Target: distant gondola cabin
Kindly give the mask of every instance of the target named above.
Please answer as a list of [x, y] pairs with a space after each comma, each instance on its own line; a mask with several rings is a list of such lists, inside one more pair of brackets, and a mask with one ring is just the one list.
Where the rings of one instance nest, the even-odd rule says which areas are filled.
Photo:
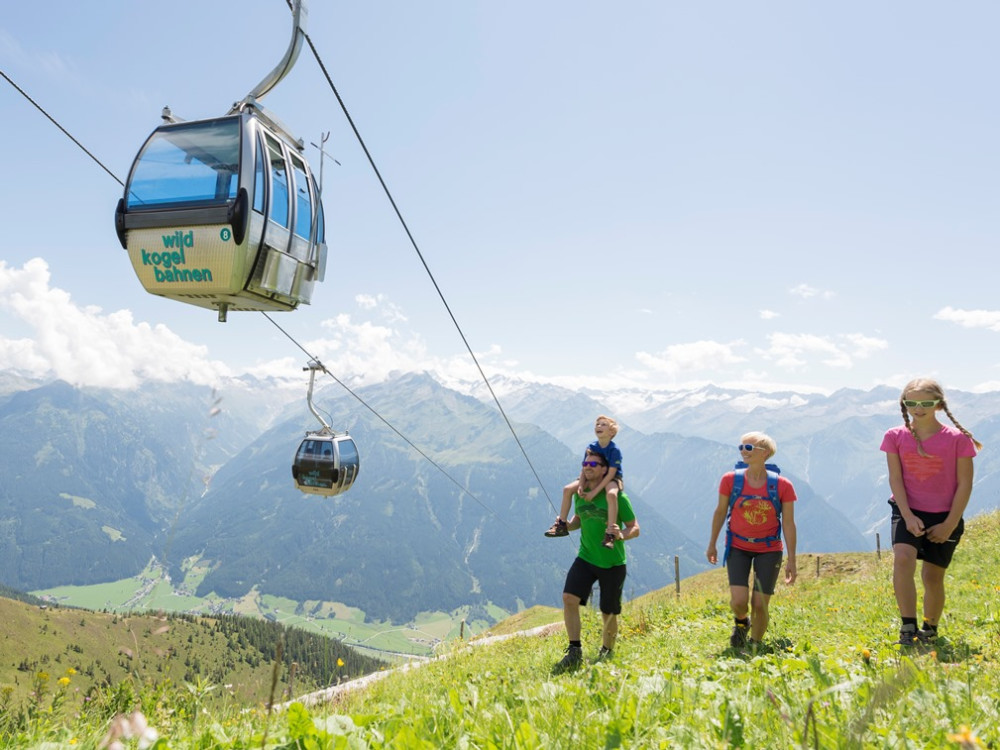
[[348, 491], [358, 476], [360, 460], [356, 444], [347, 434], [308, 433], [301, 443], [296, 453], [292, 468], [292, 476], [298, 489], [306, 493], [332, 496]]

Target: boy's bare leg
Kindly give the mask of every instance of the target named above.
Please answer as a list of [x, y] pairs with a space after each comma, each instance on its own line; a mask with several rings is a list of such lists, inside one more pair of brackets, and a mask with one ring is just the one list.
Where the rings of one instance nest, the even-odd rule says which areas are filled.
[[579, 480], [575, 480], [564, 487], [561, 506], [559, 514], [559, 518], [564, 521], [568, 520], [571, 507], [572, 497], [577, 491], [580, 484]]

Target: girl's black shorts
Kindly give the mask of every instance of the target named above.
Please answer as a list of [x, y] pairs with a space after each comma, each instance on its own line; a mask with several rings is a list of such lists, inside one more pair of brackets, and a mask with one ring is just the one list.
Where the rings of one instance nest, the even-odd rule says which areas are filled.
[[[949, 566], [958, 543], [964, 532], [964, 518], [960, 520], [958, 524], [948, 540], [940, 543], [930, 541], [924, 536], [917, 537], [909, 532], [896, 504], [890, 500], [892, 511], [891, 522], [892, 544], [907, 544], [917, 549], [917, 558], [942, 568]], [[914, 514], [923, 521], [925, 529], [940, 523], [947, 518], [949, 512], [929, 512], [911, 509]]]

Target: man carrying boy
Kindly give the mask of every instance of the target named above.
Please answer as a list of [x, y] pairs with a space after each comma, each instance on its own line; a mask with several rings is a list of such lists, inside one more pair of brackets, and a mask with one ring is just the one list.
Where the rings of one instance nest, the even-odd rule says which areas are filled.
[[[618, 431], [617, 421], [602, 414], [595, 422], [595, 434], [597, 439], [587, 447], [587, 453], [594, 453], [602, 457], [608, 470], [598, 486], [582, 494], [585, 500], [591, 500], [601, 491], [606, 492], [608, 509], [606, 530], [602, 545], [608, 549], [613, 549], [615, 541], [613, 529], [617, 519], [618, 495], [623, 488], [622, 469], [622, 455], [613, 440]], [[568, 536], [567, 520], [573, 495], [579, 491], [585, 476], [582, 471], [579, 478], [564, 487], [560, 512], [552, 526], [545, 532], [545, 536], [550, 537]]]
[[564, 622], [569, 644], [562, 660], [553, 669], [558, 672], [576, 668], [582, 663], [581, 624], [580, 607], [586, 605], [594, 583], [600, 582], [600, 608], [603, 620], [602, 643], [598, 658], [607, 659], [612, 655], [618, 632], [618, 618], [627, 570], [624, 540], [638, 538], [640, 529], [628, 497], [622, 492], [612, 533], [615, 540], [610, 550], [601, 543], [605, 534], [607, 493], [599, 490], [590, 500], [586, 499], [589, 490], [599, 486], [608, 472], [607, 463], [600, 454], [588, 451], [585, 457], [582, 475], [581, 492], [575, 494], [575, 513], [567, 523], [568, 530], [580, 529], [580, 542], [578, 554], [567, 574], [563, 594]]

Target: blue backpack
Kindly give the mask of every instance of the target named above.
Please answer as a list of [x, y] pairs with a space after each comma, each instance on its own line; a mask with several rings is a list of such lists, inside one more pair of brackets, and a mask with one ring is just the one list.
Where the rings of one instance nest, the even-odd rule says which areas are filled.
[[732, 544], [733, 537], [749, 542], [765, 542], [770, 545], [781, 540], [781, 504], [778, 494], [778, 477], [781, 471], [775, 464], [765, 464], [767, 475], [766, 485], [767, 489], [767, 496], [752, 495], [744, 497], [742, 505], [748, 500], [769, 499], [774, 508], [778, 522], [778, 527], [774, 535], [757, 538], [749, 538], [732, 532], [730, 524], [731, 516], [737, 501], [741, 496], [744, 485], [745, 473], [748, 465], [741, 461], [736, 464], [733, 485], [729, 500], [729, 506], [727, 514], [727, 526], [726, 543], [723, 561], [725, 566]]

